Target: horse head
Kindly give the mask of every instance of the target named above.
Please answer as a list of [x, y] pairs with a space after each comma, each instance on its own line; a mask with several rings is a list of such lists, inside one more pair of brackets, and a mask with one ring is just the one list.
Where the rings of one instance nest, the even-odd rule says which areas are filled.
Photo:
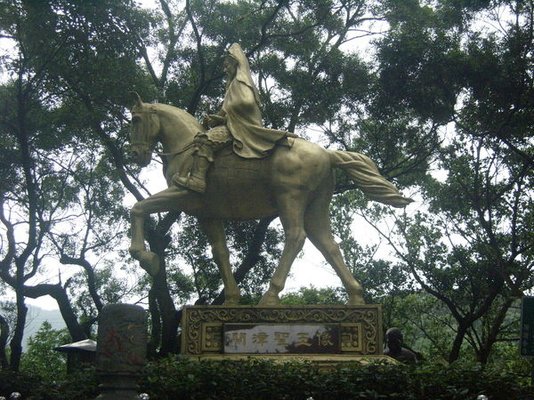
[[133, 93], [135, 98], [135, 102], [131, 110], [132, 119], [131, 123], [130, 142], [130, 155], [134, 162], [144, 167], [150, 163], [153, 151], [157, 142], [160, 129], [160, 122], [154, 106], [143, 102], [137, 93]]

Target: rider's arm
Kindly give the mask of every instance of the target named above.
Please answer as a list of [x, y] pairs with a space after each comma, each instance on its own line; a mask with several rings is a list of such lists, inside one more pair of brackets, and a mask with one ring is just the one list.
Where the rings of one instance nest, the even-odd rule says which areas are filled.
[[217, 114], [210, 114], [205, 116], [203, 121], [203, 125], [206, 129], [215, 127], [216, 126], [222, 125], [226, 124], [226, 113], [222, 110]]

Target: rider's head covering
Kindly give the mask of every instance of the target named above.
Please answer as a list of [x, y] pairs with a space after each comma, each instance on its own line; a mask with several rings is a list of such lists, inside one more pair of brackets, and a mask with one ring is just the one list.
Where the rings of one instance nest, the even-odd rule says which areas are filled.
[[234, 79], [236, 79], [251, 88], [254, 93], [255, 100], [259, 106], [260, 104], [260, 100], [259, 93], [252, 79], [251, 74], [250, 68], [248, 60], [241, 47], [238, 43], [233, 43], [228, 50], [228, 56], [237, 62], [236, 75]]

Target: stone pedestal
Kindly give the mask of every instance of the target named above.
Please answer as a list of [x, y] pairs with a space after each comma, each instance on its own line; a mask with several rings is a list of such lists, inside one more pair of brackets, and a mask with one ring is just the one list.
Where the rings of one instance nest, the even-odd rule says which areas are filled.
[[96, 367], [100, 382], [99, 388], [101, 393], [96, 400], [131, 400], [138, 399], [138, 391], [137, 380], [146, 360], [147, 334], [146, 327], [147, 313], [142, 307], [125, 304], [113, 304], [105, 306], [99, 316], [96, 362]]
[[288, 360], [295, 359], [357, 361], [382, 357], [382, 314], [380, 305], [342, 306], [287, 306], [265, 307], [237, 306], [190, 306], [184, 307], [182, 318], [182, 333], [181, 354], [193, 357], [217, 359], [222, 358], [259, 357]]

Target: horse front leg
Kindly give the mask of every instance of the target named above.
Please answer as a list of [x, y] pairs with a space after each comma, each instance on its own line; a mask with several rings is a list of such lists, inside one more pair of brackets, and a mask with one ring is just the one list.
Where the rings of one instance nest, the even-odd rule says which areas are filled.
[[224, 305], [234, 305], [238, 304], [240, 296], [240, 292], [233, 274], [230, 262], [229, 251], [226, 242], [226, 238], [222, 221], [217, 219], [199, 219], [199, 223], [203, 231], [206, 235], [211, 246], [213, 258], [219, 269], [223, 281], [224, 291]]
[[133, 258], [139, 261], [141, 266], [146, 272], [152, 276], [156, 275], [160, 268], [160, 260], [157, 254], [151, 251], [147, 251], [145, 246], [144, 227], [145, 218], [151, 214], [166, 211], [180, 210], [179, 205], [184, 196], [190, 195], [189, 193], [175, 187], [171, 187], [136, 203], [131, 210], [131, 229], [132, 241], [129, 251]]
[[145, 199], [136, 203], [131, 210], [131, 233], [132, 239], [129, 251], [133, 258], [139, 261], [140, 265], [149, 275], [154, 276], [159, 272], [160, 266], [160, 260], [158, 255], [151, 251], [147, 251], [145, 247], [144, 228], [144, 223], [146, 214], [145, 209]]

